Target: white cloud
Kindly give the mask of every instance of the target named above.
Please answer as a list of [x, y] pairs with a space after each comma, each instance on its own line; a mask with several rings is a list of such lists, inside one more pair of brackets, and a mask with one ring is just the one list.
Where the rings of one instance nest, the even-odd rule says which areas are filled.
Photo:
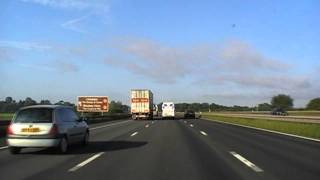
[[62, 61], [60, 60], [55, 60], [57, 61], [53, 61], [46, 63], [37, 63], [39, 64], [33, 63], [28, 63], [16, 62], [13, 64], [24, 68], [25, 68], [43, 71], [54, 72], [67, 73], [78, 72], [79, 70], [78, 66], [75, 64], [71, 62]]
[[105, 60], [106, 63], [119, 67], [125, 68], [132, 72], [152, 79], [157, 82], [168, 83], [174, 83], [180, 78], [186, 77], [190, 73], [195, 69], [193, 66], [203, 60], [199, 58], [206, 58], [208, 52], [202, 51], [197, 51], [200, 49], [197, 47], [187, 49], [165, 46], [159, 43], [158, 43], [144, 39], [133, 39], [129, 40], [121, 40], [121, 43], [117, 43], [112, 47], [120, 52], [120, 56], [123, 55], [127, 57], [107, 57]]
[[234, 40], [228, 42], [224, 44], [223, 45], [219, 52], [217, 52], [218, 59], [220, 60], [222, 65], [225, 69], [226, 68], [241, 70], [247, 71], [249, 70], [253, 70], [253, 71], [257, 68], [265, 70], [269, 70], [280, 71], [287, 70], [288, 67], [289, 69], [289, 65], [281, 62], [282, 61], [271, 59], [273, 58], [266, 57], [261, 53], [259, 52], [254, 48], [250, 46], [246, 43], [238, 40]]
[[34, 42], [29, 42], [13, 41], [1, 41], [0, 39], [0, 47], [9, 48], [13, 48], [25, 50], [48, 50], [52, 48], [51, 46], [41, 44]]
[[9, 50], [6, 48], [4, 48], [0, 47], [0, 62], [6, 62], [11, 60], [11, 58], [9, 54]]
[[182, 78], [189, 76], [198, 76], [200, 81], [204, 81], [208, 83], [212, 82], [225, 83], [229, 82], [245, 86], [269, 88], [284, 87], [283, 81], [288, 82], [293, 86], [302, 87], [308, 87], [307, 79], [303, 78], [289, 77], [287, 73], [290, 65], [274, 59], [266, 57], [247, 44], [241, 41], [235, 41], [227, 42], [221, 45], [211, 45], [213, 46], [203, 45], [195, 46], [187, 48], [166, 46], [157, 42], [145, 39], [123, 39], [116, 43], [112, 46], [119, 52], [117, 57], [110, 57], [106, 58], [105, 62], [112, 65], [125, 68], [134, 73], [142, 75], [152, 79], [158, 82], [165, 82], [172, 83], [177, 81]]
[[26, 63], [22, 63], [16, 62], [18, 63], [14, 63], [14, 65], [19, 66], [25, 68], [32, 69], [36, 70], [45, 71], [51, 72], [55, 70], [55, 69], [47, 65], [32, 64]]
[[87, 19], [90, 15], [87, 15], [67, 21], [60, 25], [63, 27], [63, 28], [71, 30], [76, 32], [83, 33], [87, 33], [87, 32], [84, 28], [82, 24], [83, 21]]
[[108, 5], [107, 0], [21, 0], [24, 2], [33, 3], [45, 6], [47, 6], [55, 8], [71, 9], [84, 10], [90, 10], [103, 12], [104, 11], [108, 11], [109, 6]]
[[74, 72], [78, 72], [79, 70], [78, 66], [75, 64], [71, 62], [61, 61], [56, 61], [55, 63], [54, 61], [53, 67], [57, 68], [55, 69], [63, 73]]
[[241, 100], [240, 104], [246, 104], [243, 100], [252, 98], [252, 100], [244, 100], [248, 102], [255, 102], [268, 99], [273, 95], [279, 93], [291, 94], [296, 97], [301, 97], [306, 100], [312, 95], [317, 93], [316, 83], [320, 80], [315, 80], [310, 75], [304, 74], [292, 73], [296, 72], [293, 65], [272, 57], [267, 56], [245, 42], [238, 40], [229, 41], [221, 44], [204, 45], [200, 45], [189, 47], [174, 46], [169, 46], [147, 39], [121, 39], [111, 45], [116, 52], [106, 58], [105, 63], [112, 66], [130, 71], [134, 74], [138, 75], [162, 84], [171, 84], [188, 81], [193, 81], [192, 87], [205, 87], [213, 91], [224, 92], [231, 92], [222, 96], [220, 93], [212, 95], [216, 97]]

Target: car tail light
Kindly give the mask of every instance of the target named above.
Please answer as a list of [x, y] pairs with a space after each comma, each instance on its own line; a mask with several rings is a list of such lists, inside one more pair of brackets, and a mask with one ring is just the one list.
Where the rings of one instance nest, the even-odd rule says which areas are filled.
[[10, 124], [7, 129], [7, 135], [13, 135], [14, 134], [12, 126], [12, 124]]
[[55, 124], [53, 124], [49, 132], [50, 135], [54, 135], [58, 134], [58, 126]]

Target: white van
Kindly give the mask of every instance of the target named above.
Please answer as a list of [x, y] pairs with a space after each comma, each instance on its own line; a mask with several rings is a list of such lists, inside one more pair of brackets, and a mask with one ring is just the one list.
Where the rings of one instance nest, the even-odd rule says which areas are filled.
[[174, 119], [175, 115], [175, 107], [173, 102], [163, 102], [162, 107], [162, 119], [168, 119], [166, 118]]

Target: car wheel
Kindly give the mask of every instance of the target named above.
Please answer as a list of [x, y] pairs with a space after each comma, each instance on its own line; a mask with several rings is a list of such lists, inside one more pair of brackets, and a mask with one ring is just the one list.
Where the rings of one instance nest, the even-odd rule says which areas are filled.
[[63, 137], [60, 141], [58, 148], [58, 152], [62, 154], [63, 154], [67, 153], [68, 149], [68, 142], [66, 137]]
[[19, 147], [9, 147], [9, 150], [11, 154], [19, 154], [21, 150], [21, 148]]
[[89, 132], [87, 131], [82, 142], [83, 147], [84, 146], [88, 145], [89, 141]]

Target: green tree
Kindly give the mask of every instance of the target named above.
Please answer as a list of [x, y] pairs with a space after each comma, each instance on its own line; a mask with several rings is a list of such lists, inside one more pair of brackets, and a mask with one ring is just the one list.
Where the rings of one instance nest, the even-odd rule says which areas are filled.
[[[75, 107], [75, 104], [72, 103], [67, 101], [60, 100], [60, 101], [54, 104], [55, 105], [59, 105], [68, 106]], [[49, 102], [50, 104], [50, 101]]]
[[271, 111], [272, 110], [272, 106], [268, 103], [261, 103], [263, 104], [259, 104], [258, 107], [258, 111]]
[[12, 103], [13, 102], [13, 98], [11, 97], [6, 97], [5, 99], [5, 103]]
[[41, 99], [40, 104], [45, 105], [51, 105], [51, 102], [48, 100], [42, 100]]
[[311, 100], [310, 101], [307, 105], [307, 109], [310, 110], [320, 110], [320, 98], [316, 98]]
[[38, 103], [36, 101], [29, 97], [28, 97], [25, 99], [24, 106], [36, 105]]
[[293, 102], [294, 100], [288, 95], [283, 94], [279, 94], [279, 95], [273, 97], [271, 101], [271, 104], [273, 108], [281, 108], [285, 110], [288, 110], [293, 108]]
[[112, 113], [123, 113], [125, 111], [126, 107], [127, 106], [123, 105], [122, 104], [120, 101], [116, 102], [115, 101], [111, 101], [109, 105], [109, 112]]

